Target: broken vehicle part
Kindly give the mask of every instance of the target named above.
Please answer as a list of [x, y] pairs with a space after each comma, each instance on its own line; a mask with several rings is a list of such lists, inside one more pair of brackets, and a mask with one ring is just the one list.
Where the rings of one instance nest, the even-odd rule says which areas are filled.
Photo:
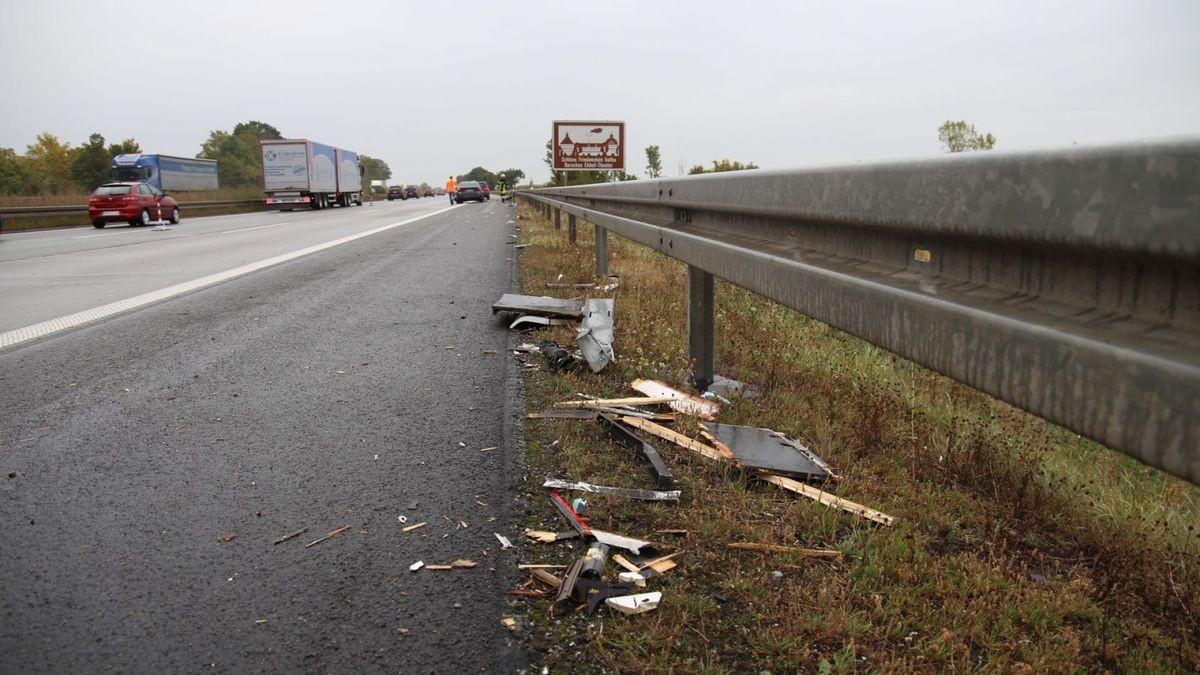
[[631, 552], [636, 555], [640, 554], [640, 550], [644, 547], [653, 548], [653, 543], [626, 536], [591, 528], [589, 534], [597, 541], [612, 547], [622, 548]]
[[513, 547], [511, 542], [504, 536], [498, 533], [494, 533], [501, 546], [502, 550], [506, 550]]
[[602, 578], [604, 570], [607, 565], [609, 550], [608, 545], [597, 541], [591, 544], [583, 556], [584, 563], [580, 571], [580, 578], [586, 578], [598, 579]]
[[576, 343], [592, 371], [597, 373], [604, 369], [615, 356], [612, 345], [614, 338], [613, 317], [614, 299], [589, 299], [585, 305], [581, 328], [576, 337]]
[[549, 496], [551, 502], [563, 515], [577, 532], [581, 535], [586, 536], [590, 534], [591, 530], [584, 519], [576, 513], [560, 494], [556, 490], [552, 489]]
[[545, 341], [540, 344], [539, 350], [545, 358], [552, 371], [567, 371], [574, 370], [579, 363], [578, 359], [572, 354], [553, 342]]
[[585, 511], [589, 503], [583, 498], [575, 498], [571, 503], [572, 509], [578, 514], [582, 515]]
[[515, 329], [519, 326], [526, 324], [545, 326], [560, 326], [569, 325], [574, 322], [566, 319], [552, 318], [529, 315], [522, 315], [509, 326], [510, 329]]
[[499, 300], [491, 306], [494, 314], [502, 311], [553, 318], [579, 319], [583, 318], [583, 303], [576, 299], [563, 299], [544, 296], [531, 296], [516, 294], [503, 294]]
[[547, 479], [542, 487], [563, 490], [571, 490], [611, 495], [633, 499], [656, 501], [679, 500], [680, 490], [658, 491], [595, 485], [583, 482], [576, 482], [554, 479]]
[[409, 566], [410, 572], [415, 572], [421, 569], [424, 565], [423, 561], [418, 561]]
[[731, 451], [737, 461], [744, 467], [792, 477], [800, 480], [821, 481], [828, 479], [832, 474], [829, 466], [805, 446], [772, 429], [706, 422], [705, 426], [710, 434]]
[[629, 615], [639, 614], [657, 608], [661, 600], [662, 592], [655, 592], [624, 596], [610, 597], [605, 600], [605, 605], [616, 611]]
[[672, 399], [670, 406], [677, 411], [707, 420], [715, 419], [720, 411], [720, 406], [715, 402], [685, 393], [659, 381], [651, 380], [635, 380], [630, 386], [636, 390], [652, 397], [668, 397]]
[[632, 583], [637, 588], [644, 588], [646, 584], [646, 578], [638, 572], [630, 571], [618, 573], [618, 581], [626, 583]]
[[[601, 414], [597, 416], [597, 421], [613, 438], [634, 450], [643, 461], [647, 470], [655, 480], [659, 488], [669, 488], [673, 486], [674, 479], [673, 475], [655, 448], [638, 437], [630, 427], [620, 421], [615, 416]], [[637, 421], [649, 423], [646, 419]]]
[[584, 558], [580, 556], [569, 569], [567, 573], [563, 578], [559, 587], [559, 592], [556, 597], [555, 602], [559, 602], [568, 598], [573, 592], [579, 578], [579, 575], [584, 563]]

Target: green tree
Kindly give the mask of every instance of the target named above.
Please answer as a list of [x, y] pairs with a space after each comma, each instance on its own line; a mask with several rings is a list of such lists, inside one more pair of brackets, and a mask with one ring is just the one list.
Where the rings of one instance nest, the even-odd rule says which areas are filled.
[[259, 141], [283, 139], [282, 135], [274, 126], [261, 122], [252, 120], [236, 124], [232, 131], [214, 130], [203, 144], [200, 152], [196, 157], [217, 160], [221, 187], [245, 187], [259, 185], [262, 174], [262, 162]]
[[713, 167], [707, 170], [703, 165], [694, 165], [688, 172], [689, 175], [693, 175], [733, 171], [750, 170], [760, 168], [752, 162], [744, 163], [737, 161], [732, 161], [728, 159], [712, 161]]
[[280, 140], [284, 138], [280, 131], [272, 125], [254, 120], [236, 124], [231, 132], [235, 136], [247, 135], [258, 140]]
[[386, 180], [392, 178], [392, 173], [389, 166], [382, 160], [362, 154], [359, 154], [359, 161], [364, 173], [364, 181], [367, 185], [371, 180]]
[[80, 146], [74, 150], [71, 168], [71, 176], [75, 183], [81, 190], [90, 191], [97, 186], [110, 180], [112, 155], [106, 147], [104, 137], [98, 133], [93, 133], [86, 144]]
[[62, 143], [53, 135], [46, 131], [38, 135], [34, 144], [27, 146], [26, 155], [34, 182], [36, 192], [43, 193], [61, 194], [70, 190], [72, 184], [71, 175], [71, 165], [72, 155], [69, 143]]
[[138, 154], [142, 152], [139, 144], [133, 138], [127, 138], [118, 143], [109, 145], [108, 150], [109, 154], [114, 157], [123, 154]]
[[658, 145], [653, 145], [645, 147], [645, 152], [647, 160], [646, 175], [652, 179], [661, 177], [662, 173], [662, 167], [660, 149]]
[[945, 150], [950, 153], [979, 150], [991, 150], [995, 144], [995, 137], [991, 133], [984, 134], [977, 131], [974, 126], [962, 120], [954, 121], [948, 120], [938, 128], [938, 137]]
[[525, 174], [523, 170], [511, 168], [499, 172], [497, 175], [498, 179], [505, 181], [510, 187], [515, 187], [525, 178]]
[[31, 169], [27, 158], [17, 154], [12, 148], [0, 148], [0, 194], [7, 195], [17, 195], [32, 194], [35, 188]]
[[456, 180], [460, 181], [480, 181], [487, 182], [490, 187], [498, 184], [496, 174], [478, 165], [465, 174], [457, 176]]

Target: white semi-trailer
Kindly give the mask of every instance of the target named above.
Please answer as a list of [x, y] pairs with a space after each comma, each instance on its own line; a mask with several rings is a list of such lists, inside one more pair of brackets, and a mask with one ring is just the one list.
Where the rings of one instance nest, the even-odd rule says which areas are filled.
[[362, 170], [357, 153], [303, 139], [261, 140], [260, 145], [263, 163], [263, 180], [266, 205], [270, 208], [288, 211], [298, 208], [324, 209], [335, 204], [345, 206], [362, 204]]

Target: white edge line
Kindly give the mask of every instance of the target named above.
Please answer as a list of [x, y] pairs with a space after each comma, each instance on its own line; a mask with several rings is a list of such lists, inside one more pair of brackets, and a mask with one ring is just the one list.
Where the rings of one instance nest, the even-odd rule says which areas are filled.
[[207, 276], [65, 316], [5, 332], [0, 334], [0, 350], [33, 339], [38, 338], [137, 308], [155, 302], [174, 297], [285, 262], [331, 248], [443, 213], [453, 207], [449, 207], [403, 221], [382, 226], [359, 233], [276, 256]]

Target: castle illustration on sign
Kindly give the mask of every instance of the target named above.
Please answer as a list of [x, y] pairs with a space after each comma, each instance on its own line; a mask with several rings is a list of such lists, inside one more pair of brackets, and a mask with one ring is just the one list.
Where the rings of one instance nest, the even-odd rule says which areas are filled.
[[624, 134], [624, 122], [554, 122], [554, 165], [556, 170], [624, 170], [623, 138]]

